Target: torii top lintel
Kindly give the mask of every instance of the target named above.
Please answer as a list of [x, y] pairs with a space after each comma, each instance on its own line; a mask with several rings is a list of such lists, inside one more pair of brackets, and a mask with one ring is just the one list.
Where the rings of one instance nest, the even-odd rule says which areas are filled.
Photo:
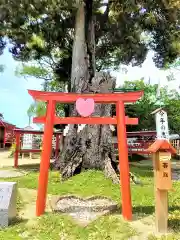
[[52, 92], [48, 92], [32, 90], [28, 90], [28, 92], [35, 100], [48, 101], [53, 101], [65, 103], [69, 103], [76, 102], [77, 99], [80, 98], [86, 99], [88, 98], [92, 98], [97, 103], [115, 103], [119, 101], [125, 102], [126, 103], [131, 102], [135, 102], [140, 99], [143, 95], [143, 91], [130, 92], [120, 93], [108, 93], [98, 94], [100, 93], [94, 94], [88, 94], [72, 93]]

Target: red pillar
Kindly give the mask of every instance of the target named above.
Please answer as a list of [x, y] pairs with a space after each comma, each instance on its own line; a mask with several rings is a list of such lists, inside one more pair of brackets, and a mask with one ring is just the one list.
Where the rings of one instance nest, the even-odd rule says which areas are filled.
[[60, 134], [56, 134], [56, 142], [55, 155], [55, 159], [58, 157], [59, 151], [60, 137], [61, 135]]
[[18, 166], [18, 159], [20, 147], [20, 133], [18, 132], [16, 132], [16, 141], [15, 142], [16, 146], [14, 156], [14, 167], [17, 168]]
[[117, 102], [116, 106], [117, 126], [118, 145], [119, 157], [120, 177], [121, 184], [122, 202], [122, 214], [125, 220], [132, 220], [132, 212], [131, 195], [130, 184], [129, 171], [128, 152], [127, 138], [126, 129], [125, 116], [125, 112], [124, 103], [120, 101], [121, 102]]
[[38, 189], [36, 205], [36, 216], [39, 216], [43, 214], [45, 210], [46, 204], [46, 199], [48, 180], [48, 175], [50, 162], [52, 147], [53, 126], [54, 122], [55, 108], [55, 102], [53, 101], [49, 101], [47, 105], [47, 110], [45, 124], [44, 129], [44, 133], [43, 140], [41, 157], [40, 168], [39, 181], [38, 185]]
[[4, 128], [4, 135], [3, 148], [5, 148], [6, 140], [6, 128]]

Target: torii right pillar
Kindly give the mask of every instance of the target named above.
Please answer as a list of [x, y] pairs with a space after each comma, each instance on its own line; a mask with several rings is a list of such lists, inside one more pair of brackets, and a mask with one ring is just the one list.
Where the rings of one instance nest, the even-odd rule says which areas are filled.
[[117, 128], [118, 144], [119, 157], [120, 177], [121, 186], [122, 202], [122, 213], [123, 217], [127, 220], [132, 220], [132, 212], [131, 193], [130, 185], [129, 170], [128, 151], [127, 139], [126, 126], [125, 119], [126, 119], [125, 115], [125, 111], [124, 102], [120, 101], [118, 101], [116, 105]]

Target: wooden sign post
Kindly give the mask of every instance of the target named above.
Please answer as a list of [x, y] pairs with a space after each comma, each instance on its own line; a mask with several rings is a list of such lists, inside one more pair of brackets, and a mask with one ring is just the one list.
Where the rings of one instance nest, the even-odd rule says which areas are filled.
[[153, 162], [154, 174], [155, 196], [155, 210], [156, 228], [157, 232], [162, 233], [167, 233], [168, 227], [168, 191], [172, 189], [171, 165], [171, 154], [175, 154], [177, 152], [176, 151], [167, 140], [157, 140], [152, 144], [148, 150], [149, 152], [153, 154]]

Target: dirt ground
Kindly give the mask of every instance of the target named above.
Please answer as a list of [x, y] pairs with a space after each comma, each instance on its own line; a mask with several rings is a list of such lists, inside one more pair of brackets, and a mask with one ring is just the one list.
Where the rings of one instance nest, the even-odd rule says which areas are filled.
[[[25, 204], [24, 208], [20, 211], [19, 216], [27, 220], [30, 220], [36, 218], [36, 203], [37, 191], [32, 189], [23, 188], [19, 188], [18, 190], [22, 198], [24, 204]], [[51, 196], [52, 195], [47, 195], [46, 208], [46, 212], [52, 212], [52, 210], [50, 206]]]
[[[8, 156], [10, 152], [8, 151], [0, 151], [0, 168], [7, 167], [13, 167], [14, 165], [14, 158], [8, 158]], [[30, 157], [26, 157], [22, 159], [23, 158], [19, 156], [18, 165], [35, 164], [41, 163], [40, 162], [40, 157], [38, 157], [30, 159]]]

